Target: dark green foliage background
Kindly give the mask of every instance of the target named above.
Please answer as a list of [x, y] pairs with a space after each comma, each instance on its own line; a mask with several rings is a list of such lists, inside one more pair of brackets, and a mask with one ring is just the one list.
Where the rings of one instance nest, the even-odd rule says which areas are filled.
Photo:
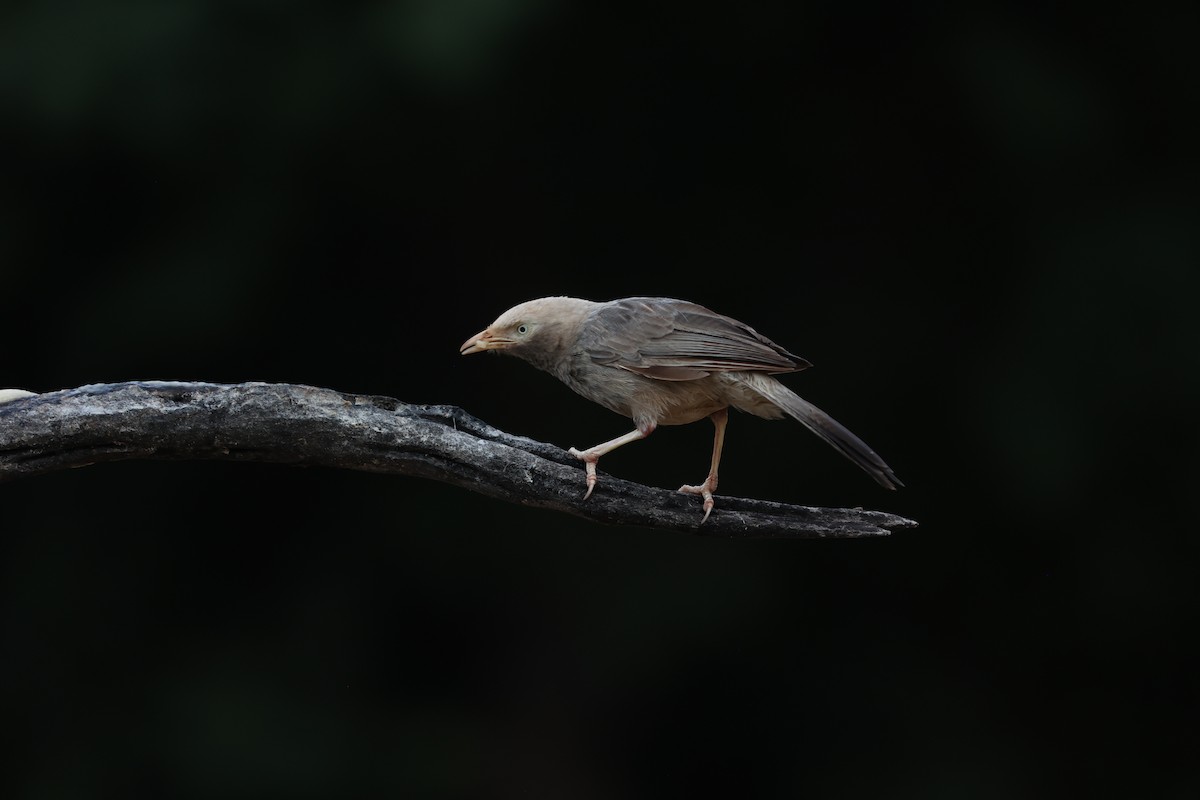
[[[1194, 512], [1198, 352], [1197, 19], [1157, 11], [835, 3], [614, 8], [545, 0], [476, 0], [342, 3], [69, 1], [7, 4], [0, 12], [0, 384], [42, 391], [135, 378], [297, 382], [463, 407], [500, 428], [565, 446], [586, 446], [626, 431], [627, 423], [514, 360], [458, 356], [458, 345], [513, 303], [545, 294], [682, 296], [742, 319], [817, 366], [786, 381], [864, 437], [909, 485], [888, 494], [795, 424], [734, 416], [722, 475], [724, 493], [819, 505], [865, 505], [917, 518], [923, 526], [882, 541], [742, 542], [594, 525], [413, 479], [251, 465], [123, 463], [0, 485], [0, 676], [5, 798], [340, 796], [651, 798], [679, 795], [960, 798], [1195, 795], [1197, 558]], [[607, 471], [662, 487], [700, 480], [708, 460], [709, 425], [664, 430], [605, 459]]]

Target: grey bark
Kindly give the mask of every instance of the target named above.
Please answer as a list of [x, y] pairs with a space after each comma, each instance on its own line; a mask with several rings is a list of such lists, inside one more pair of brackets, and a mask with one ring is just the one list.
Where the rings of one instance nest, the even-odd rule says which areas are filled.
[[593, 495], [585, 502], [582, 464], [559, 447], [505, 433], [451, 405], [411, 405], [392, 398], [351, 394], [302, 385], [255, 383], [224, 385], [208, 383], [143, 381], [94, 385], [31, 396], [0, 404], [0, 482], [102, 462], [132, 459], [186, 460], [211, 459], [322, 466], [420, 477], [442, 481], [501, 500], [573, 514], [593, 521], [734, 537], [773, 538], [845, 538], [887, 535], [891, 530], [914, 527], [916, 522], [887, 513], [860, 509], [806, 507], [723, 496], [703, 527], [698, 499], [669, 490], [645, 486], [604, 474]]

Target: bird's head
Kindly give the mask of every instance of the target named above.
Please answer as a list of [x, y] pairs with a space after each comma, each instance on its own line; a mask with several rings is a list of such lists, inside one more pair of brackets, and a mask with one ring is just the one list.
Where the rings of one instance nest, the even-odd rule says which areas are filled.
[[499, 352], [517, 356], [543, 367], [544, 358], [557, 354], [567, 338], [578, 331], [578, 326], [594, 304], [589, 301], [565, 297], [548, 297], [522, 303], [504, 312], [488, 327], [467, 339], [459, 349], [465, 355], [487, 351]]
[[460, 348], [460, 352], [464, 355], [487, 351], [503, 351], [521, 347], [536, 337], [536, 330], [540, 326], [535, 309], [529, 308], [533, 303], [523, 303], [505, 312], [485, 329], [469, 338]]

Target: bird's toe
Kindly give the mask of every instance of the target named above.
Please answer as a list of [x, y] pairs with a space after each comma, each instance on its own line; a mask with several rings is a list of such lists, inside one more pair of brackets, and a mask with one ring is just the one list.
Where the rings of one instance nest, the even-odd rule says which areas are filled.
[[583, 499], [587, 500], [592, 493], [597, 482], [596, 465], [599, 459], [595, 455], [585, 451], [580, 451], [573, 447], [568, 449], [569, 454], [583, 461], [585, 465], [586, 483], [587, 488]]
[[700, 524], [703, 524], [709, 517], [715, 505], [715, 502], [713, 493], [716, 487], [715, 481], [710, 478], [702, 484], [697, 486], [689, 485], [684, 485], [680, 487], [679, 492], [689, 494], [700, 495], [703, 499], [703, 507], [704, 515]]

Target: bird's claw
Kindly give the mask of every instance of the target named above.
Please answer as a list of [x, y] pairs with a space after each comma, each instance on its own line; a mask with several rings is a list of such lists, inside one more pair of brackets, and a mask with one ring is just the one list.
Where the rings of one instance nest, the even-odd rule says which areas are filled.
[[716, 482], [711, 476], [698, 486], [686, 485], [680, 487], [679, 492], [687, 494], [694, 494], [702, 496], [703, 500], [703, 507], [704, 515], [700, 524], [703, 525], [709, 517], [714, 507], [715, 503], [713, 493], [716, 488]]
[[568, 449], [569, 454], [585, 462], [586, 482], [587, 488], [583, 500], [587, 500], [592, 493], [597, 482], [596, 467], [599, 457], [584, 451], [580, 451], [573, 447]]

